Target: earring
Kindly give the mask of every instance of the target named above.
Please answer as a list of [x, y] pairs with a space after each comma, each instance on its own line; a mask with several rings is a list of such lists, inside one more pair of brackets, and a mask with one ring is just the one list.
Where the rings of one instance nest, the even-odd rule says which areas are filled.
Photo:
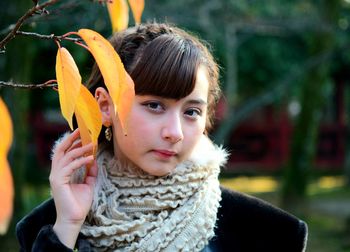
[[112, 132], [111, 127], [107, 127], [105, 131], [105, 137], [108, 142], [110, 142], [112, 138]]

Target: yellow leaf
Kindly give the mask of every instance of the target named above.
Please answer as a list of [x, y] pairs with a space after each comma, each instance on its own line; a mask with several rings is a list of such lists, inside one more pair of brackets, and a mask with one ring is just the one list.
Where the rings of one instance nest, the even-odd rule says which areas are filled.
[[0, 156], [0, 212], [0, 234], [4, 234], [6, 233], [12, 216], [13, 208], [14, 188], [10, 167], [6, 158], [6, 156]]
[[[80, 113], [76, 113], [75, 116], [77, 121], [78, 127], [80, 131], [80, 136], [82, 143], [82, 145], [85, 145], [92, 142], [90, 134], [86, 124], [85, 123], [84, 119], [78, 114]], [[87, 173], [88, 175], [88, 171], [91, 167], [91, 164], [87, 164], [85, 170], [83, 170], [83, 175], [82, 173], [84, 180], [85, 180]], [[89, 152], [85, 154], [85, 156], [94, 155], [94, 157], [96, 157], [97, 147], [95, 144], [92, 152]]]
[[113, 32], [115, 32], [123, 30], [127, 28], [128, 27], [129, 17], [129, 9], [126, 0], [114, 0], [110, 1], [107, 1], [107, 6], [110, 18], [112, 24], [112, 28]]
[[66, 48], [60, 47], [58, 50], [56, 58], [56, 77], [58, 85], [59, 98], [61, 110], [63, 116], [67, 121], [73, 131], [72, 118], [74, 111], [76, 101], [80, 91], [81, 81], [81, 77], [78, 69], [73, 58], [70, 54]]
[[82, 29], [78, 31], [78, 33], [86, 43], [94, 57], [104, 79], [106, 86], [114, 104], [115, 110], [118, 114], [125, 134], [125, 128], [127, 116], [130, 110], [135, 95], [133, 82], [130, 76], [129, 77], [119, 56], [109, 42], [99, 34], [94, 31], [87, 29]]
[[82, 85], [80, 89], [80, 93], [78, 97], [75, 110], [75, 114], [77, 119], [78, 126], [80, 130], [80, 135], [83, 146], [91, 142], [92, 142], [94, 146], [93, 154], [95, 155], [96, 153], [98, 142], [98, 137], [100, 133], [102, 126], [102, 116], [98, 105], [92, 94], [90, 92], [86, 87]]
[[127, 77], [126, 79], [126, 83], [123, 85], [121, 85], [121, 96], [119, 100], [117, 105], [118, 109], [118, 115], [124, 134], [128, 134], [125, 130], [127, 127], [127, 119], [131, 109], [133, 101], [135, 96], [134, 83], [132, 79], [129, 75], [130, 74], [126, 73]]
[[13, 140], [13, 128], [11, 119], [10, 114], [5, 104], [1, 98], [0, 99], [0, 113], [1, 117], [0, 130], [0, 153], [5, 153], [6, 155], [10, 148]]
[[141, 19], [144, 8], [144, 0], [128, 0], [133, 14], [134, 18], [136, 24], [140, 24], [141, 23]]
[[6, 157], [0, 157], [0, 207], [0, 234], [4, 234], [6, 233], [12, 216], [13, 208], [14, 188], [13, 181], [10, 169], [10, 167], [6, 159]]
[[7, 155], [11, 145], [13, 139], [13, 135], [12, 122], [8, 111], [5, 104], [0, 97], [0, 113], [1, 117], [0, 132], [0, 207], [0, 234], [6, 234], [11, 218], [13, 210], [14, 187], [10, 167], [7, 160]]

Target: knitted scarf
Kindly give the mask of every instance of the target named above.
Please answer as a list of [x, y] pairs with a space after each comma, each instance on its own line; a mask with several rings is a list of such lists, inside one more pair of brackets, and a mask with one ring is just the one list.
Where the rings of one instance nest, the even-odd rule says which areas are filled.
[[96, 251], [199, 251], [203, 249], [214, 234], [214, 229], [219, 202], [221, 198], [218, 177], [220, 166], [226, 162], [227, 154], [222, 148], [213, 145], [207, 137], [203, 136], [189, 159], [179, 164], [171, 174], [163, 177], [152, 176], [131, 165], [127, 167], [123, 166], [107, 151], [102, 151], [97, 158], [99, 170], [92, 207], [84, 224], [81, 231], [87, 238]]

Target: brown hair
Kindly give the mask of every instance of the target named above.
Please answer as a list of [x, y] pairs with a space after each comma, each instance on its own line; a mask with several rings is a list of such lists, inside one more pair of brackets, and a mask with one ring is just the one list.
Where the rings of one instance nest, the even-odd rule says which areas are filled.
[[[126, 70], [135, 82], [135, 93], [138, 95], [154, 95], [167, 98], [180, 99], [185, 97], [191, 93], [195, 86], [197, 72], [199, 65], [203, 65], [207, 68], [209, 85], [208, 104], [208, 113], [206, 127], [206, 131], [210, 130], [212, 126], [214, 117], [215, 106], [220, 95], [220, 89], [218, 83], [218, 67], [212, 56], [206, 46], [194, 36], [174, 26], [168, 24], [152, 23], [146, 23], [114, 34], [110, 40], [111, 43], [120, 57]], [[93, 67], [87, 86], [93, 94], [95, 90], [98, 86], [105, 87], [101, 74], [96, 64]]]

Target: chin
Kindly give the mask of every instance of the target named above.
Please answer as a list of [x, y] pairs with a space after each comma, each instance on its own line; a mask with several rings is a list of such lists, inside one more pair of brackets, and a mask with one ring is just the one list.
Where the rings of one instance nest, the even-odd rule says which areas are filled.
[[175, 164], [173, 168], [168, 167], [170, 168], [165, 168], [163, 167], [158, 169], [156, 168], [152, 168], [154, 167], [147, 169], [143, 169], [145, 172], [153, 176], [156, 176], [161, 177], [169, 175], [170, 173], [174, 171], [175, 167]]
[[169, 175], [172, 171], [167, 171], [161, 170], [163, 171], [156, 170], [158, 171], [153, 171], [148, 174], [159, 177], [161, 177]]

